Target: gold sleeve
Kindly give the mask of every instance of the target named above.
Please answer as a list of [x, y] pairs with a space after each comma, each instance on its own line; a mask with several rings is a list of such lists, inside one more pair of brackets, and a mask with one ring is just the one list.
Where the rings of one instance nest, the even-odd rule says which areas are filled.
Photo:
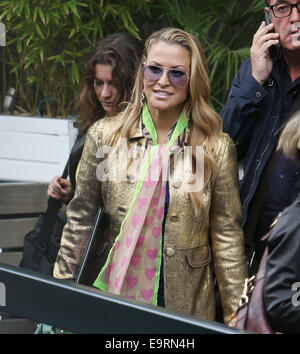
[[218, 158], [218, 168], [212, 191], [212, 195], [210, 217], [210, 228], [215, 270], [218, 285], [221, 297], [224, 319], [225, 324], [230, 321], [230, 315], [237, 310], [240, 297], [242, 293], [245, 278], [247, 277], [247, 266], [244, 245], [244, 239], [242, 227], [242, 211], [239, 193], [237, 158], [236, 150], [232, 141], [227, 135], [225, 135], [223, 153]]
[[67, 222], [64, 228], [61, 240], [61, 245], [59, 250], [54, 268], [53, 276], [57, 278], [66, 279], [74, 279], [78, 271], [80, 265], [89, 239], [96, 214], [101, 201], [100, 188], [100, 183], [97, 178], [96, 173], [96, 169], [99, 162], [96, 156], [98, 146], [99, 126], [98, 122], [89, 129], [89, 130], [86, 138], [77, 179], [75, 195], [69, 204], [66, 211], [67, 217]]

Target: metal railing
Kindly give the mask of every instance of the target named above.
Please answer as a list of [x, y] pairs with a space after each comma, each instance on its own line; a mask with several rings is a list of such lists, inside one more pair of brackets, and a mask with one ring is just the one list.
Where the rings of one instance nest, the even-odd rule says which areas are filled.
[[210, 333], [223, 334], [237, 334], [241, 332], [217, 322], [200, 320], [194, 316], [188, 316], [179, 314], [164, 308], [147, 305], [134, 301], [124, 299], [113, 295], [100, 292], [96, 289], [64, 280], [60, 280], [20, 268], [0, 263], [0, 311], [8, 313], [51, 325], [76, 333], [145, 334], [206, 334]]

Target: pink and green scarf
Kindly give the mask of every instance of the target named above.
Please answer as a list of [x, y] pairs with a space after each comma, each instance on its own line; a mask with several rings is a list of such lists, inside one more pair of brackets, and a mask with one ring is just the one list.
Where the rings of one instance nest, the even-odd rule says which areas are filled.
[[145, 103], [142, 114], [142, 120], [152, 139], [153, 145], [147, 149], [142, 163], [133, 197], [128, 211], [121, 225], [120, 231], [110, 251], [106, 262], [93, 285], [103, 291], [123, 296], [131, 299], [143, 301], [147, 303], [157, 304], [157, 293], [159, 284], [162, 253], [162, 227], [164, 212], [164, 208], [169, 160], [172, 153], [170, 149], [185, 129], [188, 123], [187, 117], [182, 113], [167, 144], [157, 144], [157, 137], [156, 130], [146, 104]]

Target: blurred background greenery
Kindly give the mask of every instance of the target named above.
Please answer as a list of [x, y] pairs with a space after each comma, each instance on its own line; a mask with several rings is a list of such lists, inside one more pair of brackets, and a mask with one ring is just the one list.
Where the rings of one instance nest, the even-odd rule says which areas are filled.
[[55, 98], [56, 102], [50, 100], [46, 102], [43, 113], [46, 116], [68, 117], [76, 114], [75, 103], [76, 91], [79, 83], [82, 63], [87, 53], [106, 35], [118, 31], [128, 31], [138, 39], [142, 47], [145, 38], [155, 30], [168, 26], [176, 26], [196, 35], [204, 47], [207, 57], [211, 81], [211, 103], [218, 112], [225, 102], [231, 83], [242, 61], [248, 57], [253, 35], [263, 18], [264, 0], [119, 0], [0, 0], [0, 21], [6, 25], [6, 47], [0, 47], [0, 100], [1, 104], [9, 86], [17, 89], [17, 112], [26, 114], [37, 115], [37, 104], [44, 98]]

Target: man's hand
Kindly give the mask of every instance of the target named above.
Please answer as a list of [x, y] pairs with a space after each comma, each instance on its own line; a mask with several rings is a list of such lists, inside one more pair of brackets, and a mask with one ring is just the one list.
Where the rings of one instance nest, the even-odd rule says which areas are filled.
[[262, 86], [270, 74], [272, 70], [272, 61], [268, 48], [279, 43], [279, 33], [269, 32], [274, 29], [274, 25], [271, 23], [270, 25], [266, 26], [265, 22], [262, 23], [256, 33], [255, 33], [250, 51], [250, 55], [252, 67], [252, 75], [259, 84]]

